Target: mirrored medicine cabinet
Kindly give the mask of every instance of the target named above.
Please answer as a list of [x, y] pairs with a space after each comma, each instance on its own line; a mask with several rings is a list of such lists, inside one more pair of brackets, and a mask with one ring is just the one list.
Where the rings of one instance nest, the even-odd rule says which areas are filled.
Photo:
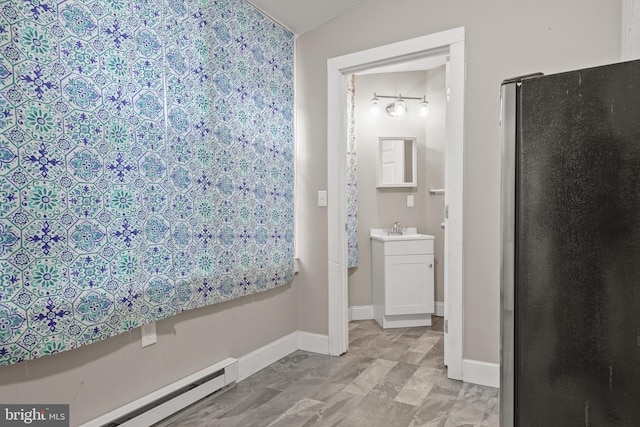
[[416, 137], [380, 137], [378, 143], [377, 170], [377, 188], [410, 187], [417, 187]]

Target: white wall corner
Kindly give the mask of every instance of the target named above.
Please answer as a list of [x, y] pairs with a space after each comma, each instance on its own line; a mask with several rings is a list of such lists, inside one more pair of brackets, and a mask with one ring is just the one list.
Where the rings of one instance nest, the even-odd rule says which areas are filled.
[[298, 349], [310, 352], [327, 355], [329, 354], [329, 340], [328, 335], [324, 335], [300, 331], [298, 333]]
[[475, 384], [492, 387], [499, 388], [500, 384], [500, 365], [495, 363], [491, 363], [467, 359], [463, 359], [463, 376], [462, 380], [467, 383]]
[[349, 321], [362, 320], [369, 320], [374, 319], [374, 310], [373, 305], [368, 305], [366, 306], [355, 306], [349, 307]]

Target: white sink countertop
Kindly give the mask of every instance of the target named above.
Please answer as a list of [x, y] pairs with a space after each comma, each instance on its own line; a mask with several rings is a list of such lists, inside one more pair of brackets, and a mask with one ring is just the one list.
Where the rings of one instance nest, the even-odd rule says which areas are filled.
[[434, 240], [434, 236], [430, 235], [422, 234], [417, 234], [417, 228], [413, 227], [409, 227], [407, 228], [403, 228], [403, 234], [399, 235], [389, 235], [385, 229], [370, 229], [370, 235], [371, 239], [383, 241], [413, 240]]

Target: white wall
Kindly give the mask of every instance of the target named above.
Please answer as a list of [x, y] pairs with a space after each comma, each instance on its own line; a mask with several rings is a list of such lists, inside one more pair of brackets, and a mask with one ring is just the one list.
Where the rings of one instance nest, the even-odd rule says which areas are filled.
[[[349, 306], [364, 306], [372, 304], [372, 277], [370, 229], [388, 227], [398, 220], [403, 226], [417, 227], [420, 233], [435, 235], [436, 300], [443, 301], [442, 265], [443, 257], [443, 232], [439, 225], [443, 219], [443, 196], [429, 196], [429, 188], [443, 188], [444, 176], [445, 78], [444, 66], [432, 71], [422, 71], [357, 75], [356, 80], [356, 130], [357, 134], [359, 257], [358, 267], [349, 270]], [[416, 137], [418, 186], [414, 188], [376, 188], [376, 164], [379, 137]], [[433, 114], [428, 121], [417, 116], [419, 100], [406, 100], [408, 115], [404, 119], [393, 118], [384, 113], [384, 107], [394, 100], [382, 98], [380, 102], [382, 113], [379, 117], [372, 117], [369, 113], [369, 102], [375, 92], [379, 94], [421, 97], [427, 93]], [[415, 207], [407, 207], [406, 195], [413, 195]]]
[[328, 329], [327, 290], [327, 209], [315, 206], [316, 190], [326, 189], [328, 174], [333, 173], [336, 165], [327, 165], [327, 59], [394, 42], [463, 26], [466, 30], [465, 158], [464, 201], [464, 358], [494, 363], [499, 363], [499, 269], [500, 165], [499, 90], [501, 82], [506, 78], [538, 71], [551, 73], [615, 62], [621, 58], [621, 2], [612, 0], [568, 0], [561, 2], [546, 0], [531, 2], [507, 0], [486, 0], [481, 2], [422, 0], [370, 0], [354, 10], [298, 37], [296, 47], [298, 119], [297, 145], [301, 160], [297, 194], [300, 205], [299, 232], [301, 267], [298, 290], [299, 329], [326, 335]]

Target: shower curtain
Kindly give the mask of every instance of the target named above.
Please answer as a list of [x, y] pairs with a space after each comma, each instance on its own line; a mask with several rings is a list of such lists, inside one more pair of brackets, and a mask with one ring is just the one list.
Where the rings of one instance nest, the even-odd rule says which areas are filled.
[[347, 177], [347, 223], [348, 245], [348, 268], [358, 267], [358, 238], [357, 175], [356, 139], [355, 118], [355, 108], [356, 104], [355, 93], [355, 74], [352, 74], [347, 77], [347, 162], [348, 166]]

